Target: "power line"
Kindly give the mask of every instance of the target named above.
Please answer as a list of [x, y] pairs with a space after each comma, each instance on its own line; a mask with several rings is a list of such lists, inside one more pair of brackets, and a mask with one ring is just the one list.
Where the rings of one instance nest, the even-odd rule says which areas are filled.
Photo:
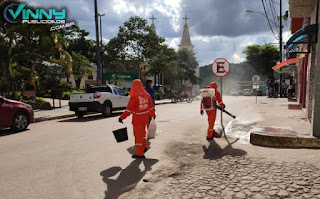
[[271, 0], [272, 2], [277, 4], [279, 5], [281, 4], [275, 1], [276, 0]]
[[270, 23], [270, 20], [267, 14], [266, 8], [263, 0], [261, 0], [263, 5], [264, 11], [269, 25], [271, 32], [272, 30], [273, 35], [275, 38], [276, 39], [278, 40], [278, 38], [276, 37], [274, 32], [272, 27]]
[[278, 20], [278, 15], [275, 9], [274, 4], [272, 0], [269, 0], [269, 4], [271, 12], [272, 12], [273, 19], [277, 24]]
[[276, 29], [278, 29], [278, 24], [276, 23], [277, 19], [277, 13], [276, 15], [273, 9], [272, 10], [272, 5], [270, 4], [272, 4], [270, 0], [267, 2], [266, 3], [267, 16], [271, 16], [272, 18], [272, 22], [274, 22], [270, 25], [274, 25], [272, 26]]

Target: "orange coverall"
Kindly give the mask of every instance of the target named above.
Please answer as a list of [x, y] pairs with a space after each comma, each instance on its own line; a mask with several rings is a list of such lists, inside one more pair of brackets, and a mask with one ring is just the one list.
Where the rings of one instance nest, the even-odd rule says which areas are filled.
[[[208, 116], [208, 121], [209, 127], [207, 133], [207, 138], [212, 138], [214, 134], [214, 126], [216, 118], [216, 114], [217, 110], [215, 107], [213, 110], [206, 110], [206, 112]], [[218, 87], [216, 83], [214, 82], [213, 81], [210, 85], [210, 89], [211, 88], [215, 89], [215, 93], [216, 101], [217, 104], [223, 107], [225, 107], [225, 106], [222, 101], [221, 96], [219, 91], [217, 91], [217, 87]], [[201, 102], [201, 111], [203, 111], [203, 106]]]
[[135, 148], [137, 156], [144, 156], [144, 149], [148, 147], [146, 140], [146, 126], [149, 121], [149, 115], [155, 118], [155, 111], [151, 97], [144, 89], [140, 80], [134, 80], [133, 85], [129, 94], [130, 98], [129, 102], [125, 111], [120, 117], [121, 121], [125, 119], [131, 114], [133, 114], [132, 120], [134, 136], [135, 136]]

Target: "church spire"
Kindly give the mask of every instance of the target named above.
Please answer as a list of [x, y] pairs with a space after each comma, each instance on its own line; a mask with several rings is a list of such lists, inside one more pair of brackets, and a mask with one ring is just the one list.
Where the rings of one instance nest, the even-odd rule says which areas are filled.
[[186, 14], [184, 18], [181, 18], [185, 20], [184, 30], [183, 31], [181, 42], [179, 46], [179, 49], [186, 49], [192, 51], [193, 51], [194, 46], [192, 45], [189, 32], [188, 29], [187, 20], [191, 18], [186, 17], [188, 16]]
[[154, 22], [155, 18], [156, 19], [152, 14], [152, 17], [150, 18], [152, 21], [152, 23], [150, 27], [153, 32], [156, 33], [156, 28]]

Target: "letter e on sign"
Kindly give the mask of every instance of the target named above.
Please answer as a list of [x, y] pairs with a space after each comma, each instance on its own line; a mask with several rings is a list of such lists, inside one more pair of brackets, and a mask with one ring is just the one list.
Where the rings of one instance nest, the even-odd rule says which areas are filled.
[[219, 77], [223, 77], [227, 75], [230, 71], [230, 65], [228, 61], [224, 58], [218, 58], [213, 62], [212, 67], [212, 72], [213, 72], [215, 76]]

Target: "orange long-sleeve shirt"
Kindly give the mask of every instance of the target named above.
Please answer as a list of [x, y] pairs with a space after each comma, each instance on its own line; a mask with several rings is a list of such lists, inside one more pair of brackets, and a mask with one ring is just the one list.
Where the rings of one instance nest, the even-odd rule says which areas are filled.
[[124, 120], [125, 119], [131, 114], [133, 114], [132, 120], [132, 124], [135, 125], [144, 125], [148, 124], [149, 120], [149, 115], [150, 115], [155, 118], [155, 108], [154, 110], [153, 102], [149, 94], [145, 94], [139, 95], [135, 95], [131, 96], [129, 102], [125, 111], [120, 117], [120, 119]]

